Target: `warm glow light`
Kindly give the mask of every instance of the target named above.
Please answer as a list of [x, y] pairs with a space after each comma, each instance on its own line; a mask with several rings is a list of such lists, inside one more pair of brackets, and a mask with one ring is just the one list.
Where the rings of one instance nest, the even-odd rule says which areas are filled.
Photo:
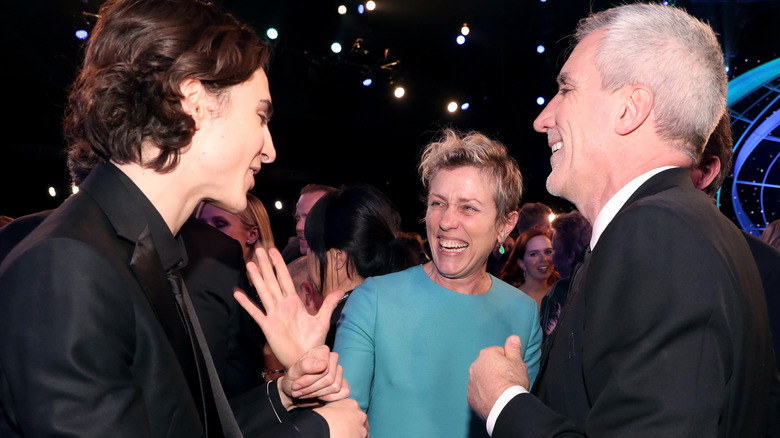
[[368, 11], [372, 11], [376, 8], [376, 4], [374, 1], [370, 0], [366, 2], [365, 6]]
[[552, 223], [553, 221], [556, 217], [557, 216], [553, 213], [551, 213], [548, 217], [549, 222]]
[[447, 109], [450, 113], [454, 113], [458, 109], [458, 105], [457, 102], [452, 101], [447, 105]]
[[48, 190], [48, 192], [51, 197], [55, 197], [56, 195], [56, 189], [55, 191], [54, 187], [49, 187]]
[[461, 34], [465, 36], [469, 34], [470, 30], [467, 24], [465, 23], [464, 23], [461, 29]]
[[347, 7], [344, 5], [339, 5], [337, 10], [340, 15], [345, 15], [347, 11]]
[[283, 203], [281, 201], [277, 200], [276, 202], [275, 200], [274, 207], [278, 210], [282, 210], [283, 208]]
[[78, 193], [79, 189], [78, 186], [73, 185], [71, 189], [72, 193], [73, 194], [74, 194]]
[[394, 96], [397, 98], [402, 98], [405, 94], [405, 90], [403, 87], [399, 86], [395, 88], [394, 92]]

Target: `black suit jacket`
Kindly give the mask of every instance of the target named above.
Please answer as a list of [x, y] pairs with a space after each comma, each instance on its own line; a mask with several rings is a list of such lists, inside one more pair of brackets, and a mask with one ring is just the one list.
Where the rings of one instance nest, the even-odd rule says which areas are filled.
[[[127, 177], [110, 164], [95, 168], [81, 187], [80, 192], [68, 199], [7, 255], [0, 268], [0, 364], [0, 437], [70, 434], [85, 437], [204, 437], [203, 425], [186, 376], [186, 354], [191, 354], [188, 336], [181, 339], [181, 327], [165, 273], [164, 260], [169, 260], [169, 244], [160, 245], [160, 234], [147, 239], [151, 223], [162, 219], [149, 214], [149, 203]], [[272, 387], [260, 386], [231, 401], [244, 436], [300, 436]], [[312, 413], [306, 420], [320, 418]]]
[[188, 259], [187, 265], [182, 269], [182, 275], [189, 291], [227, 397], [231, 398], [265, 383], [261, 375], [263, 368], [263, 346], [265, 341], [261, 330], [251, 317], [238, 303], [233, 296], [233, 290], [237, 287], [251, 294], [240, 243], [201, 220], [191, 218], [183, 226], [179, 233], [186, 247]]
[[515, 396], [498, 417], [492, 438], [518, 437], [577, 436], [661, 437], [674, 436], [731, 437], [757, 437], [766, 435], [770, 384], [776, 376], [765, 303], [759, 275], [745, 239], [704, 194], [693, 188], [686, 169], [665, 170], [644, 183], [619, 211], [573, 279], [569, 299], [554, 334], [552, 345], [531, 393]]

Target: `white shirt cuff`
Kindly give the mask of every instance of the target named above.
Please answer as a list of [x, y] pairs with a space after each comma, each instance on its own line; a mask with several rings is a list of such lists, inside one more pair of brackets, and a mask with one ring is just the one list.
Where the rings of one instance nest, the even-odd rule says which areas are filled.
[[492, 436], [492, 435], [496, 420], [508, 402], [518, 394], [529, 393], [524, 387], [517, 385], [506, 389], [496, 401], [491, 410], [486, 420], [487, 435]]

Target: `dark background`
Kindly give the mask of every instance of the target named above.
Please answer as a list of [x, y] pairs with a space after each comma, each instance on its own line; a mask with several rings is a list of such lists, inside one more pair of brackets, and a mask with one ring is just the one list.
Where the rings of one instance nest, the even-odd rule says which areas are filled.
[[[589, 0], [377, 0], [376, 10], [359, 15], [356, 1], [306, 0], [223, 0], [223, 5], [262, 34], [271, 26], [279, 30], [269, 77], [276, 112], [270, 125], [278, 155], [276, 162], [262, 168], [253, 193], [262, 199], [271, 216], [278, 246], [292, 234], [292, 216], [299, 189], [308, 182], [338, 184], [361, 181], [376, 185], [395, 202], [404, 219], [404, 230], [423, 231], [419, 221], [423, 214], [416, 165], [420, 149], [446, 125], [462, 130], [479, 130], [505, 143], [521, 166], [525, 180], [524, 202], [544, 202], [560, 213], [573, 208], [568, 202], [548, 195], [543, 184], [550, 169], [546, 137], [533, 131], [532, 122], [540, 110], [536, 97], [552, 98], [556, 90], [555, 76], [565, 60], [570, 35], [577, 21], [590, 11], [600, 11], [618, 2]], [[5, 94], [2, 122], [3, 153], [0, 165], [0, 214], [14, 217], [59, 205], [70, 191], [59, 127], [66, 95], [80, 62], [82, 42], [74, 37], [76, 29], [90, 29], [101, 0], [2, 0], [2, 55], [0, 74]], [[777, 57], [780, 50], [780, 1], [698, 1], [670, 2], [711, 23], [723, 45], [730, 78]], [[448, 113], [445, 107], [450, 100], [471, 103], [469, 110]], [[464, 46], [454, 44], [463, 22], [472, 29]], [[407, 96], [399, 100], [391, 95], [395, 84], [404, 84]], [[329, 51], [331, 42], [339, 40], [344, 50], [338, 55]], [[336, 12], [338, 4], [347, 5], [349, 12], [342, 16]], [[369, 74], [374, 82], [370, 88], [360, 84]], [[272, 205], [277, 199], [285, 204], [279, 212]], [[50, 185], [58, 191], [54, 198], [47, 194]], [[536, 53], [539, 43], [547, 47], [543, 54]]]

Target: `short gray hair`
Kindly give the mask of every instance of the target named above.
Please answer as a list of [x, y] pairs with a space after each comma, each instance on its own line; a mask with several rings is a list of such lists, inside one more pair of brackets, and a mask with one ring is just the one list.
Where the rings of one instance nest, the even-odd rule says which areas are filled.
[[650, 87], [654, 96], [654, 107], [658, 134], [691, 157], [693, 165], [698, 163], [707, 140], [726, 108], [727, 80], [721, 48], [711, 27], [679, 8], [657, 4], [627, 4], [596, 13], [580, 21], [575, 36], [577, 43], [596, 30], [607, 29], [594, 61], [602, 76], [602, 89], [613, 92], [626, 85], [641, 83]]
[[429, 191], [430, 182], [440, 170], [457, 168], [465, 166], [472, 166], [494, 179], [494, 199], [497, 209], [497, 220], [502, 223], [512, 211], [517, 211], [522, 193], [522, 177], [516, 160], [510, 156], [505, 145], [478, 132], [472, 131], [462, 134], [448, 128], [443, 130], [439, 139], [429, 144], [422, 153], [421, 161], [418, 168], [425, 191]]

